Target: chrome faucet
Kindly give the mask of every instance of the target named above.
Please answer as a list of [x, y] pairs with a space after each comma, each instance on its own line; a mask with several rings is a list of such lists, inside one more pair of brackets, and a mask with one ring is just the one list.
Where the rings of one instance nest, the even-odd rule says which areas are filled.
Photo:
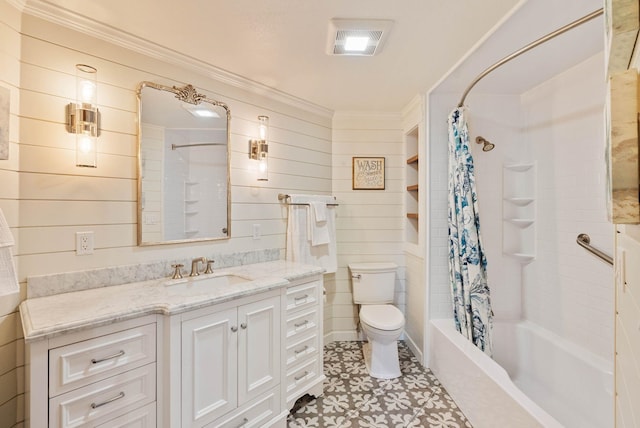
[[192, 260], [191, 272], [190, 272], [189, 276], [193, 277], [194, 276], [198, 276], [200, 275], [198, 266], [201, 261], [203, 265], [207, 263], [207, 259], [204, 257], [200, 257]]

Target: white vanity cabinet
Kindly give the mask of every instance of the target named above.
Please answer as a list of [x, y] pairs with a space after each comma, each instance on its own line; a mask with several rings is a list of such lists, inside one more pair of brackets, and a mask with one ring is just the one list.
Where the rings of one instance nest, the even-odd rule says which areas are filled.
[[[96, 328], [82, 332], [62, 335], [27, 346], [27, 359], [30, 365], [27, 371], [27, 382], [30, 410], [30, 427], [48, 427], [52, 428], [81, 427], [155, 427], [156, 420], [156, 316], [146, 316], [138, 319]], [[43, 379], [48, 379], [47, 387], [43, 388]]]
[[231, 284], [199, 289], [196, 282], [190, 287], [180, 287], [181, 283], [149, 281], [60, 294], [25, 300], [20, 308], [26, 343], [26, 428], [44, 428], [90, 427], [97, 428], [189, 428], [204, 427], [285, 428], [287, 415], [297, 399], [306, 394], [321, 395], [324, 377], [322, 367], [322, 275], [316, 268], [280, 260], [253, 267], [263, 271], [247, 284]]
[[[230, 426], [257, 427], [268, 426], [277, 418], [283, 419], [280, 397], [280, 335], [281, 323], [280, 290], [275, 290], [171, 317], [172, 347], [178, 346], [178, 332], [181, 354], [179, 367], [181, 382], [180, 412], [181, 427], [207, 427]], [[175, 358], [171, 365], [173, 371], [176, 367]]]
[[313, 278], [292, 283], [283, 292], [283, 315], [282, 332], [284, 345], [282, 362], [283, 370], [283, 396], [286, 401], [286, 410], [291, 409], [296, 401], [306, 394], [317, 396], [322, 395], [324, 381], [322, 348], [323, 338], [323, 284], [322, 277], [318, 276]]

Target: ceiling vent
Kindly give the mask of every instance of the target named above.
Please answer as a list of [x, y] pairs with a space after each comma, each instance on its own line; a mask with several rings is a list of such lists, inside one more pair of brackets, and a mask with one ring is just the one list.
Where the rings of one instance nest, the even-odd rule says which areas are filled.
[[379, 53], [390, 29], [392, 25], [393, 21], [387, 20], [370, 20], [348, 19], [332, 19], [329, 25], [328, 54], [333, 55], [372, 56]]

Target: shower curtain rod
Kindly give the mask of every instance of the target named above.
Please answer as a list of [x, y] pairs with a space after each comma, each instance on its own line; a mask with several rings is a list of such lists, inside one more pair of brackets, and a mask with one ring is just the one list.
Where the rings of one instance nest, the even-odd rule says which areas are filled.
[[464, 92], [460, 101], [457, 107], [463, 107], [465, 99], [473, 87], [483, 78], [499, 67], [526, 52], [572, 29], [597, 17], [603, 14], [603, 8], [601, 8], [548, 34], [505, 57], [486, 69], [474, 79]]

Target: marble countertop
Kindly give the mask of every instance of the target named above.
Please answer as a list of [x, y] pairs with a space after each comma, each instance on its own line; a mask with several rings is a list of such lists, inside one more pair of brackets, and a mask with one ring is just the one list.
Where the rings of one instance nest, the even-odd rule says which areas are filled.
[[324, 268], [279, 260], [270, 262], [246, 265], [222, 269], [211, 274], [175, 280], [166, 278], [64, 293], [43, 297], [28, 299], [20, 304], [20, 313], [26, 342], [45, 339], [68, 333], [96, 327], [151, 314], [172, 315], [282, 287], [293, 281], [322, 273]]

